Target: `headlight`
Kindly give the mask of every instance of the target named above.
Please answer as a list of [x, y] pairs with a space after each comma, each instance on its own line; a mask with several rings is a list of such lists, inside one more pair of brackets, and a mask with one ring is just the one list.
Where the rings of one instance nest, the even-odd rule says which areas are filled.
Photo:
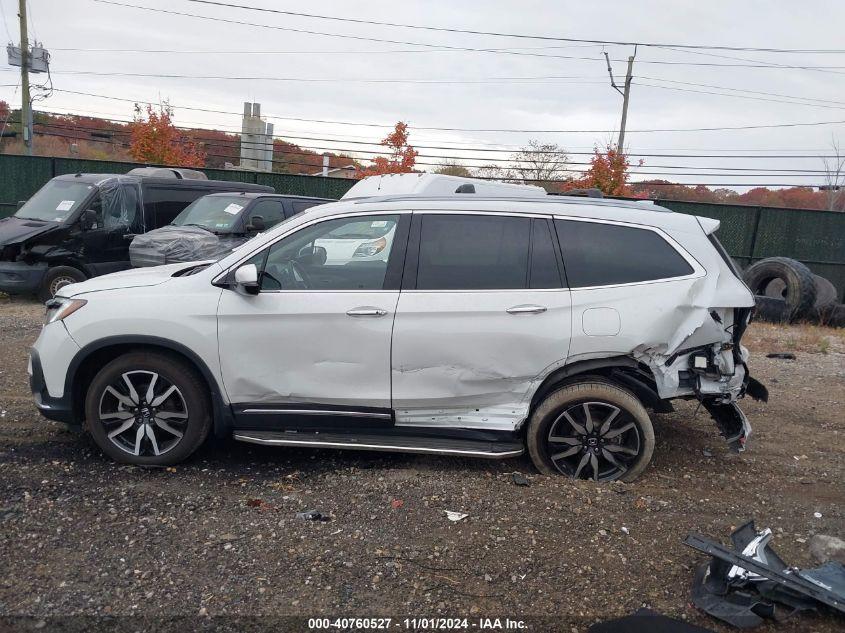
[[360, 245], [353, 254], [353, 257], [370, 257], [379, 253], [385, 248], [387, 244], [386, 240], [382, 237], [377, 240]]
[[59, 320], [63, 320], [71, 314], [83, 307], [87, 302], [86, 300], [61, 298], [56, 297], [46, 302], [45, 325]]

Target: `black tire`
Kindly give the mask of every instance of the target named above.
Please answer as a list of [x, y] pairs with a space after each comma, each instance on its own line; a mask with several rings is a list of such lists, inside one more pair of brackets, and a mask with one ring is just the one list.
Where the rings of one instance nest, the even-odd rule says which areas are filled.
[[824, 326], [833, 327], [845, 327], [845, 304], [831, 304], [819, 310], [819, 323]]
[[76, 268], [69, 266], [55, 266], [49, 268], [45, 274], [37, 293], [39, 300], [45, 302], [51, 299], [61, 287], [75, 283], [83, 282], [88, 278], [83, 272]]
[[773, 323], [786, 323], [790, 321], [791, 314], [791, 310], [787, 302], [783, 299], [757, 295], [755, 298], [755, 310], [754, 314], [755, 320], [763, 321]]
[[[585, 378], [584, 380], [566, 385], [547, 396], [531, 416], [527, 431], [526, 443], [534, 465], [542, 473], [603, 481], [618, 480], [629, 482], [637, 478], [650, 462], [654, 447], [654, 432], [648, 413], [633, 393], [612, 383], [596, 378]], [[589, 409], [591, 418], [598, 412], [602, 417], [592, 421], [592, 430], [581, 412]], [[573, 452], [573, 454], [553, 459], [554, 455]], [[586, 433], [581, 433], [576, 426], [581, 426]], [[569, 434], [561, 437], [560, 432]], [[559, 447], [563, 450], [553, 453]], [[557, 442], [549, 440], [557, 437]]]
[[[180, 359], [163, 353], [132, 352], [113, 360], [97, 373], [87, 391], [85, 399], [86, 426], [94, 441], [105, 454], [119, 462], [149, 466], [163, 466], [175, 464], [187, 458], [201, 445], [208, 435], [211, 423], [208, 387], [196, 370]], [[147, 400], [153, 373], [156, 377], [151, 400]], [[136, 390], [134, 399], [126, 381], [126, 374]], [[131, 422], [130, 426], [113, 437], [109, 436]]]
[[816, 288], [816, 293], [815, 308], [820, 309], [833, 305], [837, 303], [838, 295], [836, 287], [827, 279], [818, 275], [814, 275], [814, 280]]
[[781, 279], [786, 286], [786, 293], [784, 298], [790, 309], [790, 319], [796, 319], [811, 315], [816, 302], [816, 286], [813, 274], [805, 265], [796, 260], [784, 257], [772, 257], [757, 262], [748, 267], [743, 274], [743, 279], [755, 295], [763, 295], [771, 282], [775, 279]]

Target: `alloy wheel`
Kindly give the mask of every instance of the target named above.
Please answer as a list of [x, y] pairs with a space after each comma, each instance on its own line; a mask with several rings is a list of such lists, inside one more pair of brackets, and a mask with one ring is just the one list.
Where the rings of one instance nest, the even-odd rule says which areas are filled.
[[640, 452], [641, 440], [638, 428], [633, 417], [620, 407], [606, 402], [590, 401], [571, 404], [551, 424], [547, 440], [548, 454], [556, 470], [570, 477], [600, 481], [610, 481], [620, 478], [632, 467]]
[[181, 440], [186, 430], [188, 421], [188, 408], [184, 397], [177, 387], [158, 373], [144, 370], [135, 370], [121, 374], [121, 379], [110, 384], [104, 389], [99, 402], [99, 421], [104, 426], [107, 438], [122, 451], [135, 456], [160, 456], [173, 449]]

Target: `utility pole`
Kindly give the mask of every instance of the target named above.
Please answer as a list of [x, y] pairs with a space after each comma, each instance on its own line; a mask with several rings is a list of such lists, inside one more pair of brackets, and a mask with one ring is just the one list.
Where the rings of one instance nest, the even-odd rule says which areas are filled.
[[624, 91], [616, 85], [608, 53], [604, 53], [607, 63], [607, 67], [611, 82], [611, 86], [623, 96], [623, 107], [619, 135], [617, 145], [617, 150], [620, 154], [624, 152], [624, 143], [627, 119], [627, 115], [633, 74], [633, 64], [635, 59], [637, 48], [635, 44], [634, 54], [628, 57], [627, 70], [624, 86]]
[[22, 109], [21, 107], [22, 130], [26, 154], [31, 156], [33, 153], [33, 124], [30, 95], [29, 74], [29, 50], [27, 30], [26, 0], [19, 0], [21, 65]]

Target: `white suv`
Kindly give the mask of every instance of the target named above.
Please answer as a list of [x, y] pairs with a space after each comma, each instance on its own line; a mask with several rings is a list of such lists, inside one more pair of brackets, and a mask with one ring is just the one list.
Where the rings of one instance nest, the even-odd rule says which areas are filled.
[[[653, 455], [654, 435], [648, 412], [672, 411], [671, 398], [699, 399], [734, 449], [741, 451], [751, 429], [735, 402], [746, 393], [765, 400], [766, 388], [749, 377], [741, 341], [754, 300], [714, 235], [718, 221], [670, 212], [651, 203], [549, 195], [538, 188], [421, 174], [369, 178], [355, 185], [341, 201], [313, 208], [282, 223], [217, 262], [170, 265], [103, 276], [63, 288], [48, 305], [46, 323], [31, 353], [31, 385], [38, 408], [47, 418], [85, 425], [101, 449], [115, 460], [142, 465], [174, 464], [194, 453], [212, 429], [216, 435], [265, 445], [346, 448], [505, 458], [528, 452], [539, 471], [598, 480], [634, 480]], [[355, 248], [341, 248], [331, 241], [344, 236], [356, 240]], [[360, 256], [362, 239], [378, 251]]]

